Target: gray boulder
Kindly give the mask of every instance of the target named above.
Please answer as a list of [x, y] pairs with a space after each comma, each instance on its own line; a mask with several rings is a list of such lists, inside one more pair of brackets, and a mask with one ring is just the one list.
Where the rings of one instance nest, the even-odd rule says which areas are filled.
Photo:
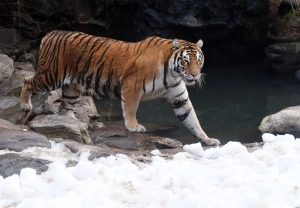
[[278, 112], [278, 113], [270, 115], [264, 118], [261, 123], [258, 129], [261, 133], [277, 133], [281, 134], [288, 133], [300, 133], [300, 106], [296, 106], [292, 107], [289, 107]]
[[122, 126], [110, 125], [111, 126], [106, 126], [90, 133], [90, 136], [96, 146], [103, 143], [112, 148], [115, 148], [125, 150], [150, 150], [155, 149], [154, 145], [146, 134], [138, 133], [133, 133], [129, 132], [126, 128]]
[[11, 96], [20, 96], [22, 89], [24, 79], [30, 78], [30, 77], [34, 76], [34, 72], [30, 71], [20, 70], [18, 71], [17, 71], [9, 78], [0, 84], [0, 96], [8, 95]]
[[7, 153], [7, 154], [0, 155], [0, 175], [5, 178], [10, 176], [14, 174], [16, 174], [20, 175], [21, 170], [24, 168], [30, 168], [35, 169], [37, 174], [44, 172], [48, 169], [48, 164], [51, 162], [49, 161], [37, 158], [26, 157], [22, 157], [18, 154], [11, 153]]
[[88, 128], [87, 124], [86, 124], [82, 122], [71, 118], [67, 116], [57, 115], [37, 115], [33, 120], [29, 122], [28, 126], [34, 131], [42, 134], [48, 137], [49, 138], [59, 138], [75, 140], [76, 141], [87, 144], [93, 144], [92, 140], [90, 139], [89, 134], [87, 128]]
[[12, 75], [14, 71], [13, 60], [6, 55], [2, 54], [0, 54], [0, 83], [1, 83]]
[[21, 98], [9, 96], [2, 96], [4, 97], [0, 97], [0, 110], [8, 108], [14, 106], [18, 103], [19, 103], [20, 99]]
[[0, 119], [0, 149], [7, 149], [19, 152], [29, 147], [34, 147], [32, 146], [50, 148], [50, 144], [47, 138], [44, 136], [40, 134], [33, 132], [29, 130], [25, 127], [19, 126], [12, 124], [6, 120]]
[[300, 42], [295, 42], [291, 43], [283, 43], [275, 44], [268, 46], [265, 50], [267, 61], [271, 70], [272, 70], [278, 74], [291, 74], [300, 69]]

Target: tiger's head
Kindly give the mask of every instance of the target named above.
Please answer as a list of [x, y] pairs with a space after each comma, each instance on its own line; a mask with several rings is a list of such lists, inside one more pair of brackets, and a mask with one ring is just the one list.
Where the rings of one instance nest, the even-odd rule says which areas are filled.
[[198, 82], [199, 84], [203, 78], [202, 76], [201, 78], [201, 70], [203, 66], [204, 62], [204, 56], [201, 50], [202, 45], [203, 47], [203, 42], [201, 39], [195, 44], [188, 42], [181, 42], [177, 39], [174, 39], [173, 42], [174, 52], [172, 56], [170, 64], [171, 66], [171, 72], [174, 77], [176, 77], [180, 76], [187, 86], [188, 85], [193, 85]]

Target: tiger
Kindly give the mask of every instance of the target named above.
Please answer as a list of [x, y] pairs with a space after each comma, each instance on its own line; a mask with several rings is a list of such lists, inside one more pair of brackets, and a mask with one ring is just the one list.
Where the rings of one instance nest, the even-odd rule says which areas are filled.
[[45, 35], [41, 42], [39, 58], [36, 74], [32, 78], [25, 79], [20, 98], [20, 108], [26, 112], [32, 111], [31, 94], [62, 88], [61, 113], [76, 119], [74, 112], [74, 105], [78, 102], [81, 95], [91, 96], [102, 99], [120, 99], [126, 128], [131, 132], [145, 132], [146, 128], [137, 121], [136, 114], [140, 102], [160, 98], [170, 105], [178, 118], [190, 131], [196, 138], [207, 145], [220, 145], [220, 140], [208, 137], [201, 127], [188, 95], [187, 86], [195, 85], [203, 79], [201, 71], [204, 63], [204, 55], [201, 49], [204, 43], [201, 39], [194, 43], [178, 39], [166, 39], [158, 37], [150, 37], [138, 42], [128, 42], [90, 35], [80, 32], [62, 31], [56, 30]]

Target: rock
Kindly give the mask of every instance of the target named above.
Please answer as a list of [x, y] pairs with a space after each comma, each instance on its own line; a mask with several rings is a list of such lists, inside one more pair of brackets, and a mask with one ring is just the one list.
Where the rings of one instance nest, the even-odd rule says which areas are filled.
[[7, 46], [0, 45], [0, 54], [5, 54], [10, 57], [15, 56], [17, 57], [25, 53], [26, 52], [30, 51], [31, 47], [30, 43], [27, 41], [19, 41], [21, 42], [17, 42], [15, 45]]
[[8, 108], [14, 106], [18, 103], [19, 103], [20, 99], [20, 98], [8, 96], [4, 96], [0, 97], [0, 110]]
[[270, 115], [264, 118], [261, 123], [258, 129], [261, 133], [276, 133], [280, 134], [289, 133], [300, 133], [300, 106], [296, 106], [292, 107], [289, 107], [278, 112], [278, 113]]
[[2, 54], [0, 54], [0, 83], [1, 83], [12, 75], [14, 71], [13, 60], [6, 55]]
[[22, 128], [22, 127], [11, 124], [7, 121], [2, 119], [0, 119], [0, 149], [8, 149], [10, 150], [19, 152], [29, 147], [37, 146], [38, 147], [45, 147], [50, 148], [50, 144], [47, 138], [44, 136], [40, 134], [33, 132], [29, 130], [25, 127]]
[[89, 152], [90, 154], [88, 159], [91, 160], [95, 159], [93, 158], [106, 157], [115, 153], [106, 145], [104, 144], [98, 144], [97, 146], [93, 146], [80, 143], [77, 142], [73, 140], [65, 139], [52, 139], [57, 143], [61, 143], [71, 150], [71, 152], [76, 153], [79, 151], [82, 153], [85, 152]]
[[84, 123], [80, 121], [71, 118], [67, 116], [57, 115], [37, 115], [33, 120], [29, 122], [28, 126], [33, 130], [46, 136], [49, 138], [58, 138], [69, 139], [73, 140], [87, 144], [93, 144], [92, 140], [90, 139], [89, 134], [87, 130], [88, 126]]
[[14, 68], [18, 70], [23, 70], [35, 72], [33, 64], [29, 62], [23, 63], [25, 62], [14, 62]]
[[10, 176], [14, 174], [16, 174], [20, 175], [22, 169], [25, 168], [30, 168], [35, 169], [37, 174], [40, 174], [48, 169], [48, 164], [51, 162], [49, 161], [37, 158], [25, 157], [21, 157], [20, 155], [13, 153], [8, 153], [6, 154], [0, 155], [0, 175], [5, 178]]
[[265, 50], [267, 61], [271, 70], [278, 74], [290, 74], [295, 73], [295, 71], [300, 69], [300, 42], [295, 42], [293, 43], [283, 43], [275, 44], [268, 46]]
[[92, 140], [96, 146], [103, 143], [112, 148], [116, 148], [126, 150], [151, 150], [155, 149], [154, 145], [153, 144], [147, 135], [142, 133], [132, 133], [128, 131], [125, 127], [121, 126], [109, 125], [111, 126], [106, 126], [90, 133], [90, 136]]
[[168, 149], [179, 148], [183, 146], [183, 144], [179, 141], [174, 139], [161, 137], [157, 136], [151, 136], [149, 137], [150, 139], [157, 149]]
[[34, 55], [35, 54], [30, 53], [26, 53], [18, 57], [17, 61], [20, 62], [29, 62], [35, 64], [36, 64], [36, 59]]
[[11, 46], [11, 45], [15, 45], [17, 39], [16, 34], [16, 29], [6, 28], [0, 28], [0, 45]]
[[34, 72], [22, 70], [18, 70], [20, 71], [17, 71], [9, 78], [0, 84], [0, 96], [8, 95], [11, 96], [15, 96], [19, 97], [21, 93], [24, 79], [30, 78], [30, 77], [34, 76]]

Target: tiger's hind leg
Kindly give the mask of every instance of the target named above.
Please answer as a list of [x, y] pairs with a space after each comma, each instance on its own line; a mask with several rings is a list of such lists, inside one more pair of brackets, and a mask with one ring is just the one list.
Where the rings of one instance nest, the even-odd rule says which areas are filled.
[[79, 88], [77, 84], [70, 84], [66, 85], [63, 85], [62, 88], [62, 100], [60, 108], [61, 113], [64, 115], [66, 115], [74, 119], [76, 119], [76, 117], [74, 113], [74, 108], [76, 103], [78, 103], [81, 93]]

